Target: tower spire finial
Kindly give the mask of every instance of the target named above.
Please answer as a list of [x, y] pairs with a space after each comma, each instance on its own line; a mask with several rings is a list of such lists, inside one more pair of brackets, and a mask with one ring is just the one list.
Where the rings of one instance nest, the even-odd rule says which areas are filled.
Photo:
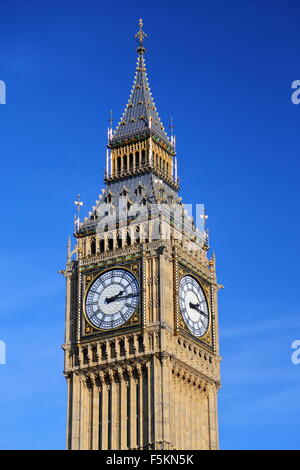
[[139, 30], [135, 35], [135, 37], [139, 43], [139, 47], [137, 48], [137, 52], [139, 52], [141, 54], [145, 53], [146, 50], [143, 44], [144, 39], [147, 38], [147, 34], [143, 31], [143, 21], [141, 17], [139, 20]]
[[80, 209], [84, 202], [80, 201], [80, 195], [78, 192], [77, 196], [77, 200], [73, 202], [76, 205], [77, 209], [77, 216], [75, 215], [74, 221], [75, 231], [79, 230], [80, 226]]

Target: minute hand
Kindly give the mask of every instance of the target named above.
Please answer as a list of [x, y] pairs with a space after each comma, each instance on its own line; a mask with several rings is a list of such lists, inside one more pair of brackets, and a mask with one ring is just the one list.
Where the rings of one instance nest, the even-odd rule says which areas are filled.
[[129, 298], [130, 297], [135, 297], [139, 296], [139, 293], [133, 293], [123, 296], [118, 297], [116, 300]]

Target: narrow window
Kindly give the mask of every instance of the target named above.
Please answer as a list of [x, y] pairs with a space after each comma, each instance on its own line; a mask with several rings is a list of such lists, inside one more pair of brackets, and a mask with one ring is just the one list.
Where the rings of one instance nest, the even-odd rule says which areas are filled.
[[133, 155], [134, 154], [130, 153], [129, 158], [129, 165], [131, 171], [133, 167]]
[[92, 238], [91, 241], [91, 254], [94, 255], [96, 254], [96, 243], [95, 238]]
[[117, 237], [117, 242], [118, 248], [122, 248], [122, 238], [121, 234], [118, 234]]
[[120, 172], [121, 172], [121, 157], [118, 157], [117, 160], [117, 171]]
[[127, 171], [127, 155], [124, 155], [123, 158], [123, 170], [126, 171]]

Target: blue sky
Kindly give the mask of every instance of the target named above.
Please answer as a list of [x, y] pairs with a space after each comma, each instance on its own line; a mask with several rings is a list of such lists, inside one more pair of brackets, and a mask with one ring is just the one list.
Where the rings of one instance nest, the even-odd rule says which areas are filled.
[[298, 51], [300, 5], [296, 0], [268, 1], [254, 0], [147, 2], [52, 1], [12, 1], [1, 5], [0, 55], [0, 78], [7, 84], [7, 105], [0, 105], [1, 201], [2, 205], [0, 282], [2, 287], [0, 339], [7, 343], [7, 365], [0, 365], [0, 449], [63, 449], [65, 444], [65, 422], [66, 392], [61, 345], [64, 337], [64, 279], [56, 273], [64, 267], [67, 236], [72, 233], [75, 195], [80, 192], [84, 201], [84, 213], [91, 208], [102, 188], [108, 113], [111, 108], [117, 124], [131, 88], [136, 60], [134, 36], [140, 16], [148, 34], [146, 62], [153, 95], [166, 128], [172, 115], [175, 123], [182, 197], [186, 203], [205, 203], [208, 213], [211, 245], [216, 251], [219, 280], [226, 288], [220, 292], [220, 330], [222, 362], [222, 387], [219, 400], [220, 440], [222, 449], [299, 449], [298, 427], [300, 411], [300, 367], [291, 363], [291, 342], [300, 338], [299, 294], [299, 140], [300, 107], [291, 103], [291, 82], [300, 78], [300, 63]]

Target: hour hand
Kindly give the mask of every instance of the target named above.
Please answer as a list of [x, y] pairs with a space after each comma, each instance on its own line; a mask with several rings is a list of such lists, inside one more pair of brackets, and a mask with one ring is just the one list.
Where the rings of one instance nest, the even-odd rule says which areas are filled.
[[192, 308], [196, 310], [202, 315], [208, 318], [208, 315], [199, 308], [200, 307], [199, 303], [197, 304], [193, 304], [191, 301], [189, 304], [190, 308]]
[[111, 297], [106, 297], [105, 301], [106, 303], [110, 303], [120, 298], [120, 297], [124, 292], [125, 291], [120, 291], [119, 293]]

